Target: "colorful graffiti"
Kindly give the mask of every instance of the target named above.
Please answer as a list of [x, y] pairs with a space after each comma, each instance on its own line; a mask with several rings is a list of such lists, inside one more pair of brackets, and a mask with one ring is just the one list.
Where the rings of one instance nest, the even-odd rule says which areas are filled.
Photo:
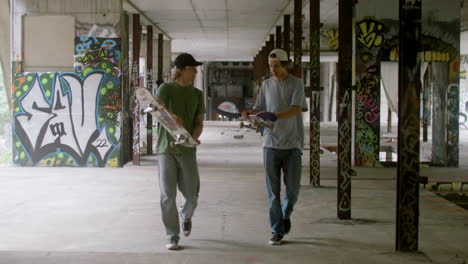
[[13, 150], [14, 164], [22, 166], [102, 166], [117, 167], [119, 162], [120, 122], [120, 103], [114, 87], [110, 87], [106, 74], [101, 70], [93, 70], [84, 76], [74, 73], [27, 73], [13, 81], [13, 109], [14, 123]]
[[356, 63], [357, 78], [356, 101], [355, 144], [355, 166], [381, 166], [379, 162], [380, 140], [380, 62], [382, 61], [379, 55], [381, 50], [386, 44], [386, 35], [388, 35], [388, 29], [383, 22], [371, 19], [365, 19], [357, 23], [356, 41], [359, 45], [356, 46], [356, 56], [358, 59]]
[[[89, 32], [75, 37], [75, 72], [22, 73], [16, 76], [12, 84], [13, 129], [13, 162], [19, 166], [41, 166], [114, 167], [121, 166], [120, 156], [121, 124], [121, 79], [120, 60], [121, 41], [114, 33], [108, 38], [96, 37], [95, 32], [99, 31], [98, 26], [94, 25]], [[108, 36], [107, 31], [103, 30], [99, 36]]]
[[84, 75], [95, 69], [103, 69], [106, 73], [120, 78], [120, 40], [116, 39], [98, 38], [93, 35], [82, 35], [75, 38], [75, 72]]
[[356, 94], [357, 98], [356, 105], [356, 138], [355, 142], [356, 146], [356, 165], [363, 166], [379, 166], [379, 153], [380, 115], [380, 81], [379, 76], [374, 73], [366, 73], [361, 78]]

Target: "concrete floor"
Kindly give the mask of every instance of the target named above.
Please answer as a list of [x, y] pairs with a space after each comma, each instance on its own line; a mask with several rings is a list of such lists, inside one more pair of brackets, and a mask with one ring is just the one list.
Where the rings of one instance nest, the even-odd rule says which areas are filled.
[[[303, 185], [299, 200], [292, 217], [292, 229], [284, 245], [272, 247], [267, 244], [270, 235], [267, 220], [267, 203], [262, 161], [260, 138], [254, 131], [237, 129], [237, 123], [207, 123], [198, 155], [201, 178], [201, 189], [199, 206], [193, 219], [193, 232], [189, 238], [181, 237], [182, 251], [170, 252], [165, 249], [164, 231], [160, 214], [156, 159], [149, 156], [143, 157], [142, 166], [127, 166], [117, 169], [82, 168], [0, 168], [0, 260], [0, 264], [63, 263], [77, 264], [92, 263], [205, 263], [283, 263], [468, 263], [468, 212], [430, 192], [421, 189], [419, 242], [420, 254], [395, 253], [396, 168], [358, 168], [352, 183], [352, 221], [340, 221], [336, 220], [336, 155], [327, 151], [321, 156], [322, 188], [308, 188], [308, 154], [304, 154]], [[468, 169], [464, 167], [458, 169], [422, 168], [421, 174], [437, 177], [448, 172], [458, 175], [468, 175]], [[332, 144], [336, 137], [336, 127], [325, 125], [322, 130], [322, 143]], [[243, 135], [244, 139], [234, 139], [234, 135]]]

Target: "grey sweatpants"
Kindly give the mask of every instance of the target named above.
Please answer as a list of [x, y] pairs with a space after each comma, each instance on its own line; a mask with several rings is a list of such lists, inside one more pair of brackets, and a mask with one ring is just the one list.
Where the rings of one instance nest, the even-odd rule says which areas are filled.
[[159, 171], [160, 201], [161, 207], [162, 218], [166, 231], [168, 241], [179, 241], [180, 228], [179, 221], [179, 214], [176, 203], [177, 187], [184, 197], [184, 203], [181, 207], [180, 214], [182, 220], [191, 220], [198, 202], [198, 196], [200, 188], [200, 182], [198, 168], [196, 158], [196, 153], [172, 154], [165, 153], [158, 155]]

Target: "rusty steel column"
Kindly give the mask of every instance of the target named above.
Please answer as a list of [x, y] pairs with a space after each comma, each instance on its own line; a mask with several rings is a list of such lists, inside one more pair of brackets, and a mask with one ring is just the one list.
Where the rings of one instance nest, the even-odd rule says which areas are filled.
[[337, 208], [338, 218], [343, 220], [347, 219], [351, 219], [351, 153], [351, 113], [352, 109], [351, 105], [352, 85], [352, 56], [353, 4], [353, 0], [339, 0], [339, 61], [337, 66], [338, 70], [338, 123], [338, 169], [337, 174], [338, 184]]
[[260, 68], [259, 71], [259, 84], [260, 82], [260, 85], [263, 80], [264, 75], [266, 70], [266, 63], [268, 62], [265, 62], [266, 58], [265, 53], [265, 46], [262, 46], [259, 53]]
[[130, 26], [130, 16], [126, 13], [122, 13], [122, 24], [123, 28], [122, 35], [122, 84], [121, 88], [122, 100], [122, 114], [121, 121], [123, 130], [122, 131], [122, 164], [126, 164], [128, 162], [132, 160], [133, 153], [132, 146], [132, 134], [133, 130], [132, 125], [132, 95], [132, 89], [130, 85], [130, 73], [131, 75], [130, 66], [129, 50]]
[[302, 69], [301, 65], [302, 61], [302, 0], [294, 0], [294, 44], [293, 42], [294, 50], [294, 60], [293, 75], [299, 78], [303, 77], [302, 76]]
[[259, 61], [260, 56], [258, 52], [254, 58], [254, 65], [253, 72], [254, 80], [256, 83], [260, 79], [259, 75], [260, 59]]
[[311, 90], [310, 107], [310, 177], [309, 184], [314, 187], [320, 186], [320, 0], [310, 0], [309, 7], [310, 5], [310, 72], [310, 86]]
[[[153, 86], [153, 27], [151, 26], [147, 26], [147, 63], [146, 61], [147, 69], [147, 89], [151, 92], [152, 92]], [[148, 155], [152, 155], [152, 146], [153, 142], [152, 129], [152, 122], [153, 124], [151, 112], [146, 115], [147, 119], [147, 153]]]
[[282, 48], [282, 39], [281, 26], [276, 26], [276, 40], [275, 49]]
[[418, 251], [419, 198], [419, 155], [420, 151], [419, 147], [420, 143], [420, 93], [421, 89], [420, 74], [420, 59], [418, 55], [420, 51], [421, 31], [421, 0], [399, 0], [400, 13], [399, 34], [400, 39], [399, 46], [399, 69], [398, 132], [398, 158], [397, 181], [397, 206], [396, 229], [396, 251], [413, 252]]
[[257, 76], [256, 72], [257, 68], [257, 56], [256, 54], [253, 58], [253, 65], [252, 72], [253, 80], [255, 81], [257, 80]]
[[264, 75], [262, 76], [266, 77], [269, 76], [270, 72], [269, 67], [269, 54], [272, 50], [273, 45], [274, 47], [274, 41], [272, 44], [271, 39], [267, 41], [265, 45], [266, 45], [265, 47], [264, 54], [265, 58], [264, 63], [265, 61]]
[[288, 56], [288, 60], [290, 57], [290, 30], [291, 32], [290, 25], [290, 15], [284, 15], [284, 19], [283, 42], [283, 48], [286, 52]]
[[275, 36], [274, 34], [270, 34], [269, 37], [269, 43], [270, 43], [269, 45], [268, 56], [270, 52], [274, 49], [275, 49]]
[[133, 100], [132, 105], [133, 115], [132, 113], [133, 123], [133, 138], [132, 142], [133, 156], [133, 165], [140, 165], [140, 120], [139, 107], [138, 103], [134, 94], [134, 90], [139, 86], [139, 64], [141, 32], [140, 18], [139, 14], [133, 14], [133, 18], [132, 22], [133, 26], [132, 47], [132, 71], [131, 78], [132, 96]]
[[158, 87], [164, 82], [163, 77], [163, 34], [159, 33], [161, 34], [158, 34], [158, 61], [157, 70], [158, 74], [157, 79], [157, 83]]

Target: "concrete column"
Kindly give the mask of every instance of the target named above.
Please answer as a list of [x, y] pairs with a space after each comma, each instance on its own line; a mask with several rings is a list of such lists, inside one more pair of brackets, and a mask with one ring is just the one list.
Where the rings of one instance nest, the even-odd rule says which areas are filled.
[[310, 117], [310, 173], [309, 184], [315, 187], [320, 186], [320, 0], [310, 0], [310, 41], [310, 81], [311, 95], [309, 111]]
[[338, 173], [337, 177], [338, 181], [337, 192], [337, 213], [339, 219], [351, 219], [351, 174], [351, 118], [352, 70], [352, 42], [353, 4], [351, 0], [339, 0], [339, 42], [338, 83], [338, 103], [339, 107], [338, 120]]
[[330, 79], [331, 72], [330, 71], [330, 62], [325, 62], [320, 64], [320, 73], [321, 93], [320, 104], [321, 110], [320, 121], [324, 121], [328, 120], [328, 115], [330, 107], [329, 103], [330, 103], [331, 84]]
[[293, 73], [296, 77], [301, 78], [302, 76], [302, 64], [301, 66], [302, 60], [302, 0], [294, 0], [294, 62]]
[[328, 106], [329, 104], [328, 113], [328, 121], [336, 121], [337, 106], [336, 99], [336, 70], [336, 63], [334, 62], [330, 62], [329, 65], [329, 70], [330, 74], [329, 74], [328, 78], [330, 85], [330, 90], [328, 100]]
[[[139, 14], [133, 14], [133, 18], [132, 23], [133, 27], [132, 44], [132, 63], [131, 84], [132, 90], [134, 93], [135, 88], [140, 86], [139, 81], [139, 62], [141, 33], [140, 18]], [[133, 109], [133, 165], [140, 165], [140, 121], [139, 106], [133, 94], [132, 110]]]
[[430, 121], [431, 112], [430, 105], [431, 84], [432, 76], [432, 66], [433, 65], [429, 64], [426, 72], [424, 75], [423, 93], [423, 141], [426, 142], [428, 141], [428, 128]]
[[[0, 6], [3, 6], [0, 10], [0, 62], [3, 73], [5, 89], [6, 89], [6, 94], [7, 98], [11, 98], [11, 63], [12, 59], [10, 56], [10, 5], [9, 0], [0, 0]], [[10, 104], [7, 106], [10, 107]]]
[[432, 63], [433, 75], [434, 79], [433, 80], [433, 108], [432, 137], [432, 161], [434, 165], [443, 166], [447, 164], [447, 145], [446, 141], [447, 135], [446, 136], [447, 112], [447, 97], [448, 75], [448, 68], [446, 63], [436, 62], [438, 63]]
[[[151, 93], [153, 89], [153, 27], [151, 26], [147, 26], [147, 59], [146, 63], [147, 69], [147, 87], [146, 87]], [[152, 147], [153, 143], [152, 130], [152, 124], [153, 122], [152, 118], [152, 114], [148, 113], [147, 116], [147, 153], [148, 155], [152, 155]]]
[[418, 247], [419, 203], [419, 189], [420, 117], [420, 93], [421, 89], [420, 74], [420, 58], [417, 56], [421, 49], [420, 45], [421, 41], [421, 0], [400, 0], [400, 15], [399, 34], [400, 38], [399, 47], [399, 87], [398, 116], [399, 120], [398, 129], [398, 149], [397, 204], [396, 231], [396, 251], [417, 252]]

